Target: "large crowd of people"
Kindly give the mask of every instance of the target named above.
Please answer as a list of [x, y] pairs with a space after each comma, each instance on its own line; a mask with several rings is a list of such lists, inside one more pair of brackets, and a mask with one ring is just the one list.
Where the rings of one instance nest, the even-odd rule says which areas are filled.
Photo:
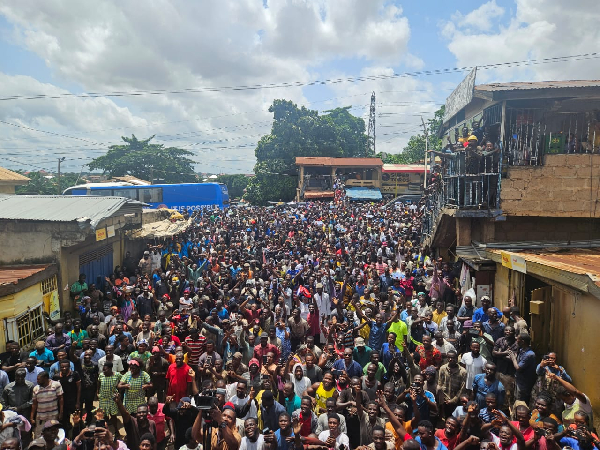
[[526, 324], [517, 307], [495, 308], [489, 298], [461, 288], [454, 264], [434, 257], [429, 249], [420, 246], [421, 209], [415, 204], [349, 203], [341, 195], [338, 201], [196, 212], [192, 226], [184, 234], [149, 242], [142, 255], [127, 255], [102, 286], [88, 285], [84, 275], [70, 286], [73, 312], [48, 323], [48, 336], [25, 354], [16, 342], [9, 342], [2, 357], [0, 449], [41, 448], [163, 450], [168, 446], [178, 450], [314, 450], [325, 449], [348, 450], [493, 450], [600, 449], [589, 398], [575, 387], [556, 354], [535, 355]]

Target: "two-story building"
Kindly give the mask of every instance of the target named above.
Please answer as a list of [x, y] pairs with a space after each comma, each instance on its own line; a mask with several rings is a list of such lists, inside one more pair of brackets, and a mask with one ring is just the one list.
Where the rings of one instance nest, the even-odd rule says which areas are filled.
[[495, 307], [503, 308], [512, 296], [530, 325], [535, 349], [540, 356], [550, 351], [557, 351], [558, 363], [566, 368], [577, 387], [588, 395], [595, 407], [600, 406], [600, 388], [595, 375], [600, 369], [600, 343], [595, 334], [595, 322], [600, 313], [600, 81], [571, 81], [485, 84], [476, 86], [474, 76], [467, 78], [448, 99], [442, 130], [446, 147], [439, 156], [443, 162], [437, 169], [437, 182], [428, 192], [423, 220], [423, 244], [433, 247], [440, 254], [463, 261], [476, 290], [479, 294], [491, 292]]

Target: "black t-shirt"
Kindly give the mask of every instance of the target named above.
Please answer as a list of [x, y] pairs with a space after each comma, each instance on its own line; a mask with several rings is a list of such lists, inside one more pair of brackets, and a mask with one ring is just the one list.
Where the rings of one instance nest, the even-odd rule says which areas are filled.
[[135, 351], [135, 347], [131, 344], [128, 344], [126, 348], [123, 349], [119, 344], [119, 346], [115, 348], [114, 353], [115, 354], [121, 357], [122, 360], [127, 361], [128, 358], [130, 354], [134, 351]]
[[[1, 364], [2, 368], [7, 367], [11, 367], [17, 364], [25, 362], [28, 357], [27, 353], [23, 352], [15, 356], [11, 355], [12, 354], [8, 352], [4, 352], [0, 357]], [[15, 381], [15, 370], [7, 372], [8, 377], [10, 382]]]
[[174, 404], [166, 404], [163, 408], [163, 413], [167, 416], [172, 418], [175, 425], [176, 437], [174, 448], [177, 449], [186, 444], [185, 433], [188, 428], [192, 427], [199, 412], [196, 408], [192, 407], [186, 410], [183, 410], [181, 414]]
[[63, 394], [64, 404], [65, 408], [74, 409], [77, 401], [77, 382], [81, 382], [81, 377], [79, 373], [75, 371], [71, 371], [69, 375], [62, 377], [58, 372], [53, 379], [60, 382], [63, 390]]
[[99, 369], [97, 365], [92, 363], [90, 366], [88, 366], [82, 363], [81, 366], [81, 375], [82, 385], [81, 383], [82, 395], [86, 390], [85, 394], [94, 395], [97, 389], [97, 383], [99, 375]]

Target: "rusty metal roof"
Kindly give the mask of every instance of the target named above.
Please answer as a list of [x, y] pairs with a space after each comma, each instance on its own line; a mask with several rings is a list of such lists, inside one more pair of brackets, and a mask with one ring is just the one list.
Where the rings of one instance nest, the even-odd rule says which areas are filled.
[[296, 157], [296, 164], [306, 166], [318, 166], [341, 167], [379, 167], [383, 166], [383, 161], [379, 158], [343, 158], [321, 157]]
[[310, 199], [329, 198], [333, 198], [336, 194], [332, 191], [310, 190], [306, 190], [303, 196], [304, 199]]
[[489, 83], [489, 84], [478, 85], [474, 87], [475, 91], [485, 91], [489, 92], [523, 90], [544, 89], [571, 88], [600, 87], [600, 80], [571, 80], [569, 81], [550, 81], [526, 82]]
[[[536, 263], [554, 268], [560, 270], [581, 275], [587, 275], [600, 288], [600, 249], [588, 249], [576, 248], [574, 249], [555, 249], [557, 250], [523, 251], [518, 252], [512, 251], [507, 252], [520, 256], [528, 262]], [[500, 255], [503, 251], [499, 249], [487, 249], [487, 251]]]
[[0, 166], [0, 182], [8, 182], [11, 184], [25, 184], [30, 180], [27, 177]]
[[51, 264], [41, 264], [37, 265], [8, 266], [0, 267], [0, 285], [16, 284], [20, 281], [47, 269]]

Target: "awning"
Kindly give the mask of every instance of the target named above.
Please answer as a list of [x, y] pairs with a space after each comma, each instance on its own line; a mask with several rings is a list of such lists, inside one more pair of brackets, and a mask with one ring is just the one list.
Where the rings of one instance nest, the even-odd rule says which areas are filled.
[[351, 188], [346, 188], [346, 195], [350, 200], [359, 201], [377, 201], [382, 199], [382, 195], [379, 189], [375, 189], [358, 187]]
[[329, 198], [333, 198], [335, 195], [334, 191], [320, 191], [314, 190], [316, 191], [305, 191], [304, 195], [303, 196], [304, 199], [314, 199]]

